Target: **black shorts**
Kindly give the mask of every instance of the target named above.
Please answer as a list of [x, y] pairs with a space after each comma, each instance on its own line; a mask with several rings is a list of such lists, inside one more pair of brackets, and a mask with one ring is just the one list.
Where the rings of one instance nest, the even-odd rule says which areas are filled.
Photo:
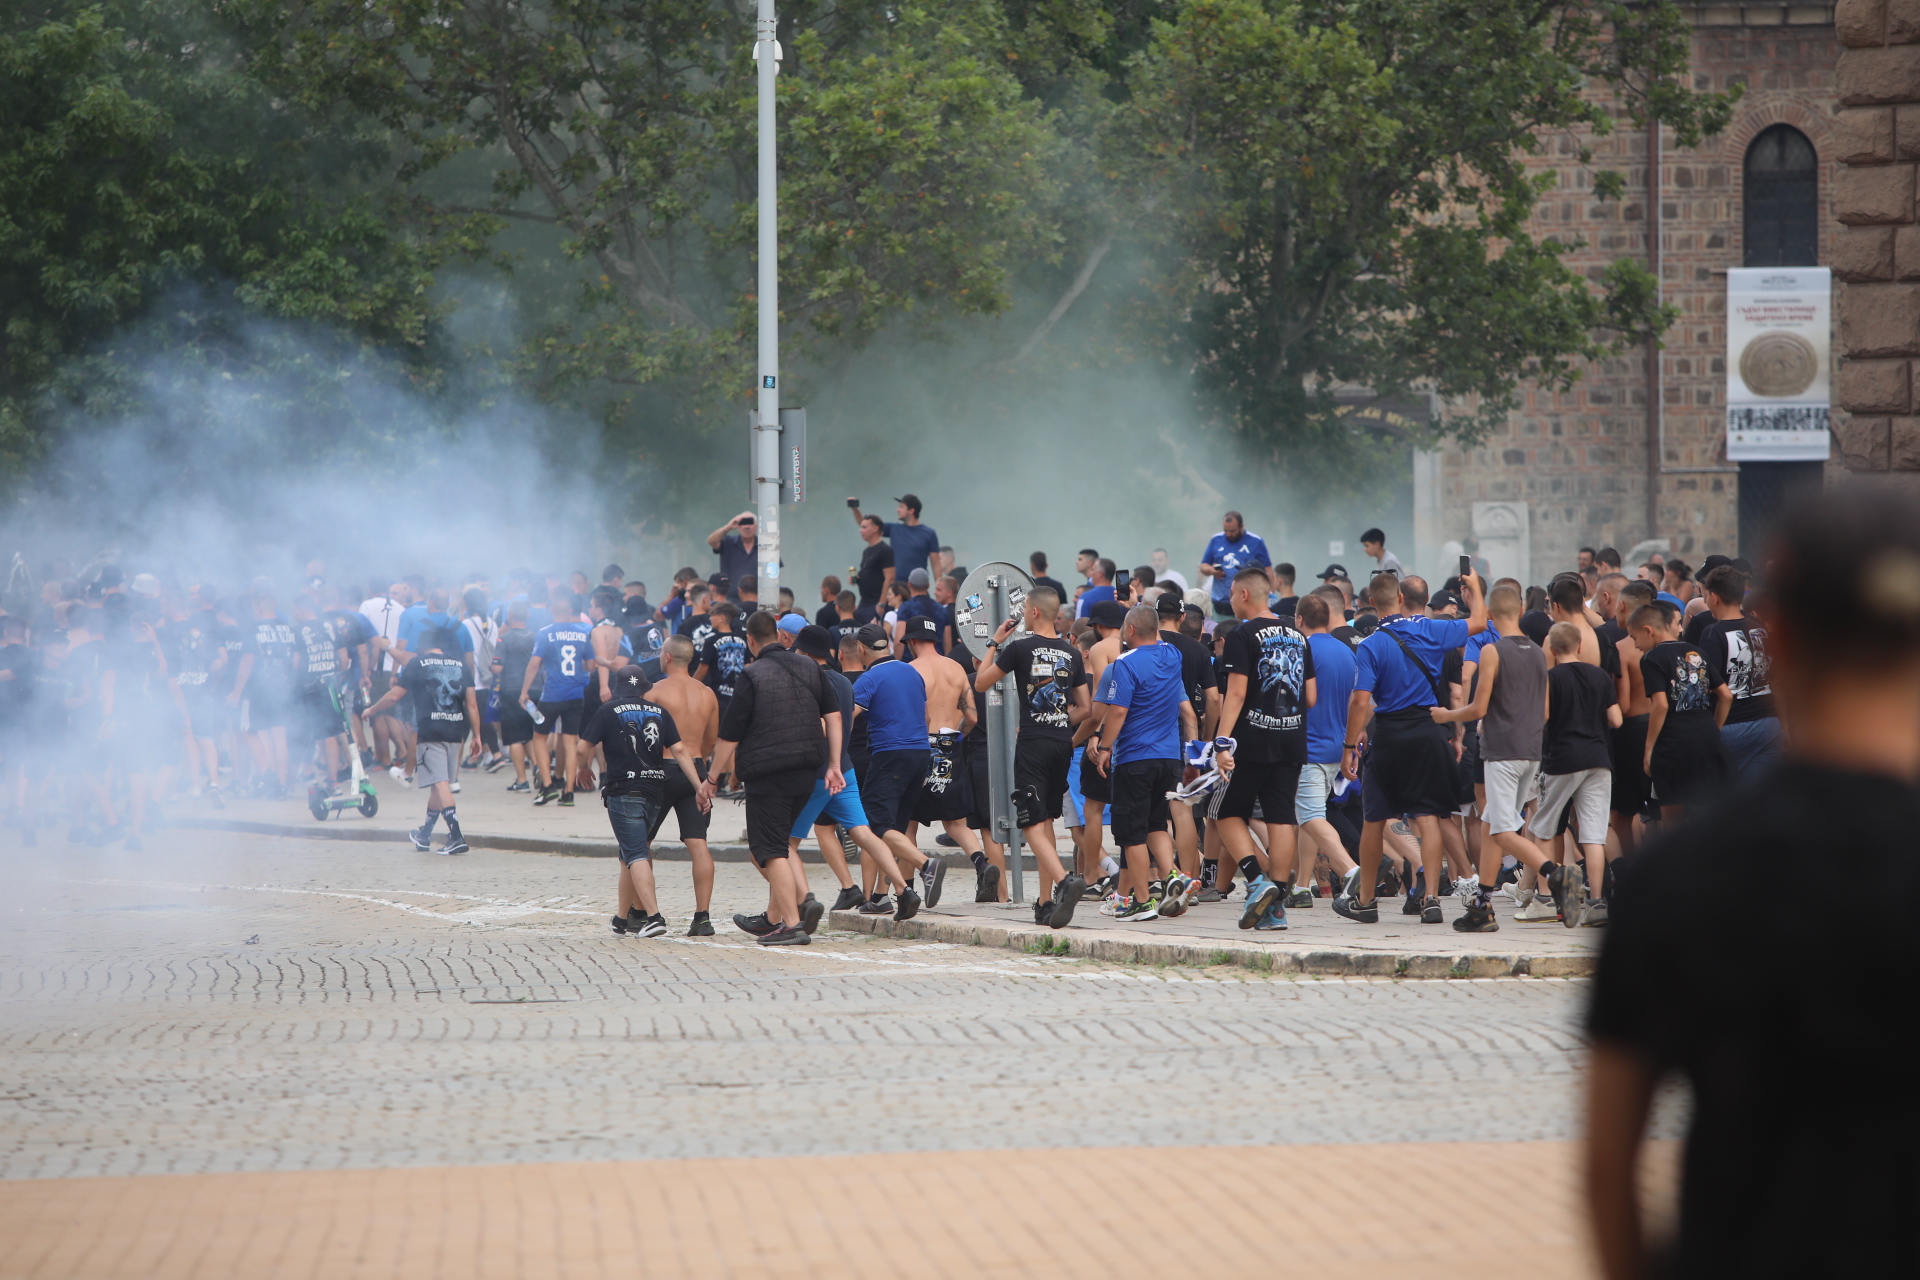
[[1651, 802], [1650, 780], [1645, 772], [1645, 747], [1650, 718], [1643, 714], [1625, 719], [1620, 727], [1612, 733], [1610, 745], [1613, 776], [1610, 807], [1613, 812], [1636, 816], [1646, 816]]
[[1122, 849], [1144, 845], [1152, 832], [1167, 832], [1171, 821], [1171, 802], [1167, 793], [1180, 785], [1183, 766], [1180, 760], [1140, 760], [1114, 766], [1111, 807], [1109, 820], [1115, 841]]
[[[1373, 723], [1368, 768], [1387, 816], [1439, 816], [1451, 814], [1457, 806], [1456, 787], [1448, 729], [1432, 720], [1427, 707], [1377, 715]], [[1367, 814], [1367, 821], [1381, 820], [1375, 812]]]
[[602, 704], [597, 670], [588, 680], [583, 692], [582, 700], [581, 725], [590, 723], [592, 718]]
[[[655, 813], [649, 839], [657, 839], [669, 812], [676, 816], [680, 840], [706, 840], [711, 816], [701, 811], [697, 802], [695, 790], [687, 781], [677, 763], [668, 759], [663, 801]], [[708, 774], [704, 760], [696, 760], [695, 765], [699, 777], [704, 780]]]
[[[1083, 800], [1106, 804], [1111, 803], [1113, 796], [1112, 784], [1110, 776], [1102, 774], [1093, 762], [1082, 752], [1080, 774], [1080, 787]], [[1108, 769], [1112, 768], [1110, 755], [1107, 755]]]
[[1729, 763], [1717, 733], [1711, 739], [1677, 740], [1664, 730], [1654, 747], [1649, 780], [1653, 803], [1660, 806], [1705, 804], [1725, 794], [1732, 779]]
[[1054, 821], [1062, 817], [1073, 755], [1072, 743], [1063, 739], [1021, 737], [1017, 740], [1014, 761], [1014, 788], [1018, 801], [1017, 821], [1022, 829]]
[[187, 696], [186, 701], [193, 737], [201, 739], [215, 739], [225, 730], [229, 719], [229, 709], [223, 698], [209, 694]]
[[943, 749], [930, 739], [929, 769], [913, 809], [913, 821], [927, 824], [967, 819], [972, 806], [971, 776], [967, 762], [967, 750], [964, 739], [956, 739], [949, 748]]
[[966, 745], [965, 756], [970, 786], [970, 801], [966, 822], [971, 830], [991, 833], [992, 827], [991, 801], [992, 797], [987, 744], [983, 739], [969, 739]]
[[774, 861], [788, 856], [790, 831], [811, 796], [811, 790], [795, 794], [757, 790], [749, 783], [745, 801], [747, 842], [750, 855], [758, 866], [765, 867]]
[[520, 702], [503, 695], [499, 705], [499, 731], [502, 745], [523, 745], [531, 742], [535, 727], [531, 716]]
[[302, 688], [297, 695], [301, 724], [313, 738], [321, 740], [342, 735], [345, 731], [342, 712], [332, 689], [324, 685], [315, 684]]
[[283, 727], [288, 723], [290, 694], [281, 692], [250, 688], [245, 694], [248, 731], [257, 733], [277, 727]]
[[1236, 759], [1234, 771], [1220, 803], [1211, 810], [1209, 816], [1222, 819], [1231, 818], [1247, 821], [1252, 819], [1257, 805], [1263, 823], [1278, 825], [1297, 825], [1295, 802], [1302, 767], [1301, 763], [1267, 762]]
[[1463, 736], [1461, 757], [1456, 766], [1456, 774], [1458, 781], [1457, 799], [1462, 806], [1472, 804], [1475, 799], [1475, 785], [1484, 782], [1484, 769], [1478, 732], [1468, 731]]
[[902, 831], [912, 821], [924, 781], [931, 766], [931, 752], [914, 749], [871, 753], [866, 765], [859, 770], [862, 803], [874, 834], [883, 836], [890, 831]]
[[584, 702], [582, 698], [558, 702], [537, 701], [536, 706], [546, 721], [536, 727], [535, 732], [545, 736], [556, 732], [569, 736], [578, 736], [582, 728]]

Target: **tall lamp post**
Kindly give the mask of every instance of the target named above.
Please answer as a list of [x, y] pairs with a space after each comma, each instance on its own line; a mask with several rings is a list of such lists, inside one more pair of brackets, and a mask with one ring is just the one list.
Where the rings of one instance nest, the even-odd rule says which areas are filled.
[[755, 500], [758, 510], [758, 596], [762, 601], [777, 602], [781, 559], [780, 498], [781, 459], [778, 320], [777, 237], [777, 182], [775, 140], [775, 79], [782, 54], [776, 35], [774, 0], [759, 0], [754, 48], [757, 76], [758, 134], [758, 259], [757, 268], [758, 368], [754, 460]]

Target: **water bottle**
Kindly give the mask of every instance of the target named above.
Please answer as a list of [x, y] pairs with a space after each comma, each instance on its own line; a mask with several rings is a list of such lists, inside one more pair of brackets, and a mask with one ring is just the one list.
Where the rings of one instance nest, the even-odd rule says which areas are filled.
[[531, 717], [535, 725], [545, 724], [545, 718], [536, 705], [532, 700], [523, 701], [523, 707]]

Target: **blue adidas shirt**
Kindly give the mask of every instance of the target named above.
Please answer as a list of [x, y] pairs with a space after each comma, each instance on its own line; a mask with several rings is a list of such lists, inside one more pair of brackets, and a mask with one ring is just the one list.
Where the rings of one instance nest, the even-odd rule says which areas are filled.
[[867, 723], [869, 753], [928, 749], [925, 684], [918, 671], [905, 661], [889, 660], [866, 670], [854, 684], [854, 702], [861, 710]]
[[1130, 650], [1111, 663], [1102, 674], [1098, 702], [1128, 708], [1128, 714], [1113, 747], [1112, 765], [1117, 766], [1140, 760], [1182, 760], [1179, 708], [1186, 700], [1180, 651], [1172, 644], [1161, 642]]
[[1356, 676], [1356, 661], [1353, 650], [1332, 635], [1323, 633], [1306, 637], [1313, 661], [1316, 684], [1316, 702], [1307, 712], [1307, 733], [1308, 761], [1316, 763], [1337, 763], [1342, 760], [1350, 695], [1353, 690]]
[[589, 624], [577, 621], [552, 623], [537, 632], [533, 655], [541, 660], [544, 685], [542, 700], [548, 702], [564, 702], [582, 699], [591, 668], [592, 650], [589, 635]]
[[1229, 600], [1233, 575], [1241, 570], [1253, 566], [1271, 567], [1271, 559], [1263, 539], [1243, 530], [1241, 537], [1231, 541], [1222, 533], [1214, 535], [1208, 544], [1202, 557], [1202, 563], [1220, 567], [1226, 576], [1213, 578], [1211, 582], [1211, 596], [1214, 601], [1225, 603]]
[[1098, 603], [1116, 599], [1114, 588], [1110, 585], [1095, 585], [1087, 588], [1082, 594], [1077, 604], [1075, 617], [1086, 617], [1093, 606]]
[[1441, 679], [1446, 652], [1464, 645], [1469, 638], [1467, 621], [1421, 617], [1395, 616], [1383, 622], [1357, 649], [1355, 688], [1372, 693], [1376, 715], [1436, 705], [1432, 683], [1394, 639], [1397, 634], [1437, 681]]

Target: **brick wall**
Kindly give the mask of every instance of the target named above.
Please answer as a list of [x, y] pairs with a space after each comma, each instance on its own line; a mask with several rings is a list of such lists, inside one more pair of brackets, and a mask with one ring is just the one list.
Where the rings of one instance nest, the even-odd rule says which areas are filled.
[[1920, 0], [1840, 0], [1835, 24], [1842, 49], [1838, 61], [1840, 109], [1835, 118], [1839, 167], [1835, 201], [1836, 233], [1832, 264], [1836, 277], [1836, 326], [1841, 362], [1836, 382], [1836, 450], [1844, 466], [1858, 472], [1897, 473], [1900, 481], [1920, 487], [1920, 415], [1914, 385], [1920, 346], [1920, 221], [1916, 221], [1916, 162], [1920, 162]]
[[[1657, 478], [1655, 523], [1648, 527], [1648, 375], [1642, 349], [1586, 369], [1580, 382], [1564, 394], [1526, 385], [1519, 408], [1482, 446], [1446, 450], [1441, 463], [1441, 537], [1458, 539], [1470, 530], [1472, 502], [1523, 498], [1530, 504], [1533, 577], [1540, 581], [1575, 562], [1578, 547], [1612, 545], [1624, 552], [1646, 537], [1668, 538], [1676, 554], [1696, 565], [1707, 554], [1735, 552], [1738, 528], [1738, 468], [1725, 460], [1725, 270], [1743, 263], [1742, 178], [1746, 147], [1769, 125], [1786, 122], [1806, 133], [1821, 161], [1821, 262], [1837, 253], [1830, 207], [1836, 180], [1836, 65], [1841, 53], [1827, 7], [1750, 6], [1694, 9], [1694, 85], [1701, 90], [1748, 86], [1728, 130], [1695, 149], [1678, 149], [1670, 130], [1663, 133], [1660, 188], [1663, 297], [1682, 312], [1660, 352], [1665, 472]], [[1555, 173], [1558, 184], [1534, 217], [1535, 231], [1587, 242], [1569, 261], [1593, 274], [1620, 256], [1648, 260], [1648, 132], [1624, 119], [1607, 138], [1552, 138], [1534, 164]], [[1593, 149], [1592, 169], [1615, 169], [1627, 178], [1627, 194], [1618, 202], [1597, 200], [1577, 153], [1583, 143]]]

